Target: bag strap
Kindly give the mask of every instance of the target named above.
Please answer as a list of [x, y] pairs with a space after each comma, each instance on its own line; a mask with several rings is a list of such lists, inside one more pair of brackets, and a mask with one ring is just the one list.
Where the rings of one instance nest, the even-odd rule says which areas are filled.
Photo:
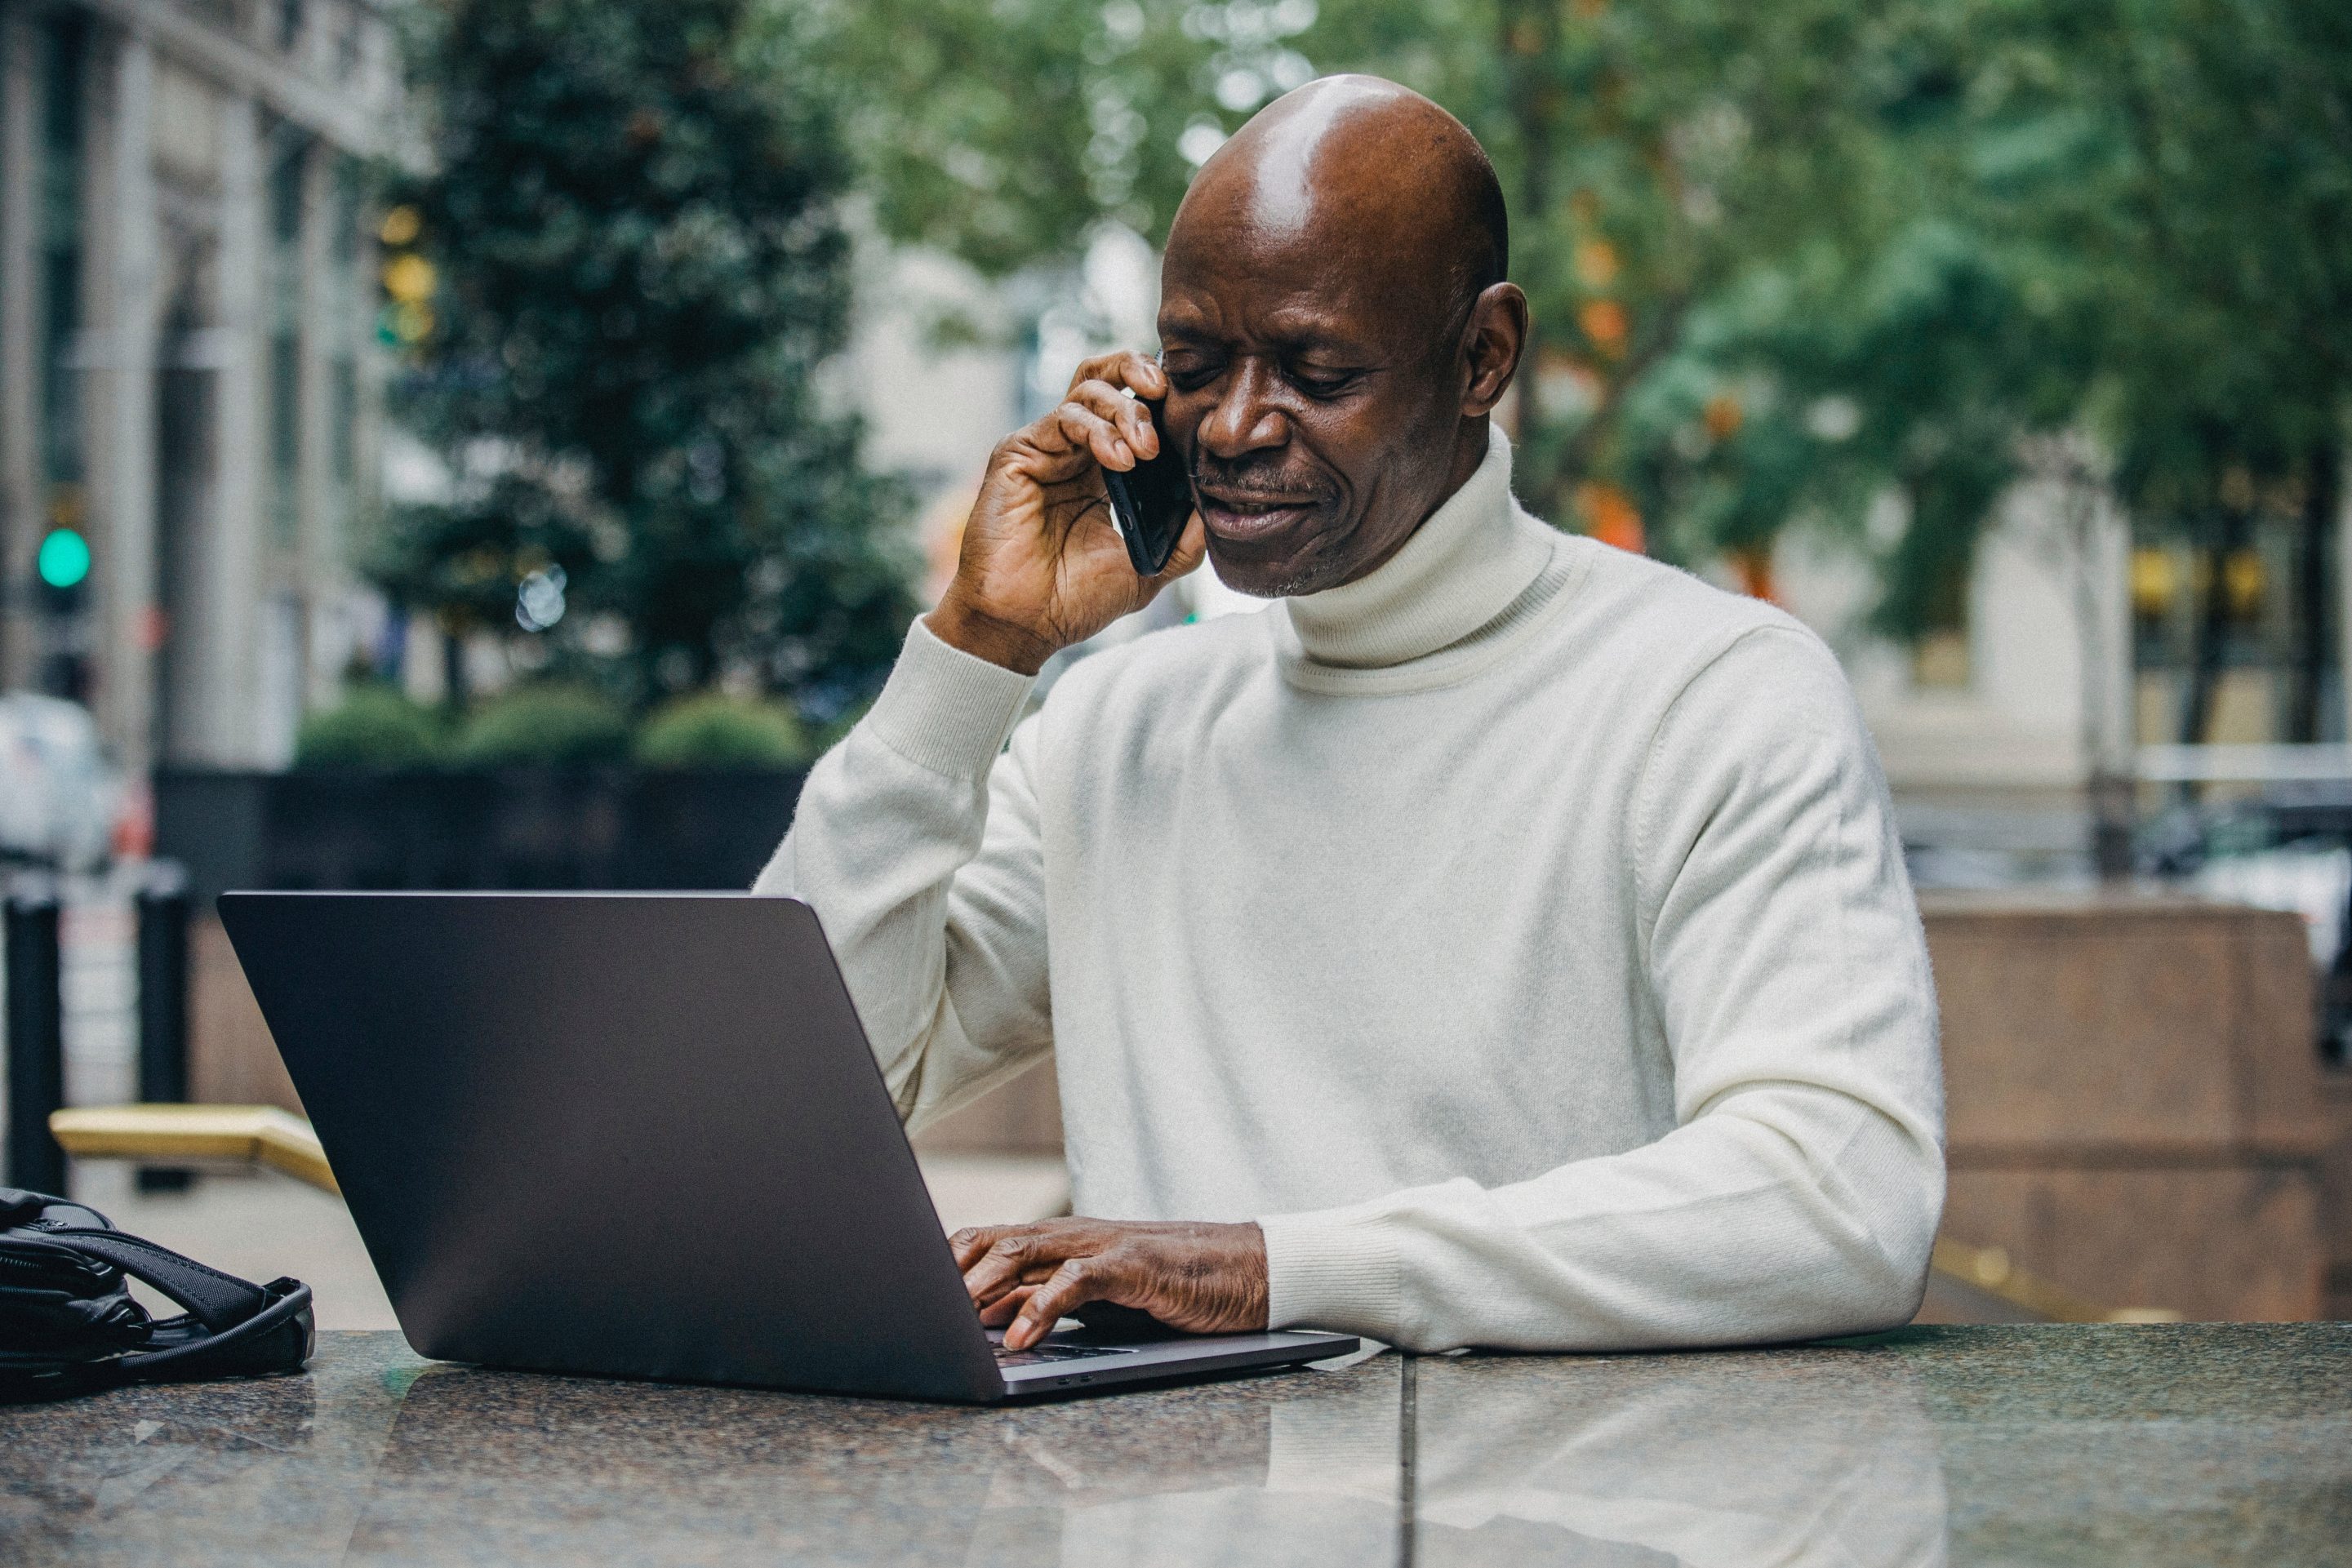
[[[287, 1277], [261, 1286], [212, 1269], [148, 1240], [114, 1229], [98, 1211], [44, 1195], [0, 1187], [0, 1230], [29, 1245], [53, 1247], [111, 1267], [154, 1288], [185, 1309], [187, 1316], [154, 1323], [149, 1349], [90, 1363], [68, 1363], [16, 1378], [36, 1395], [80, 1392], [143, 1377], [186, 1378], [298, 1372], [308, 1363], [313, 1342], [312, 1291], [300, 1281]], [[68, 1214], [96, 1221], [91, 1225], [60, 1222]]]
[[301, 1372], [315, 1348], [311, 1287], [290, 1278], [281, 1278], [259, 1289], [266, 1304], [252, 1316], [218, 1333], [205, 1333], [176, 1344], [124, 1356], [116, 1364], [126, 1376], [179, 1378], [256, 1375]]
[[149, 1241], [115, 1230], [72, 1227], [39, 1231], [41, 1239], [105, 1261], [160, 1291], [192, 1313], [209, 1333], [220, 1333], [253, 1316], [268, 1303], [263, 1289], [241, 1279], [211, 1269]]

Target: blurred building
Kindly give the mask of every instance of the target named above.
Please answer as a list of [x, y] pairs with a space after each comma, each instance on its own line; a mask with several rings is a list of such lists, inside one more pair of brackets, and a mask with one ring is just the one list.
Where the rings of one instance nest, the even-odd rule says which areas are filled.
[[[2219, 558], [2220, 593], [2208, 593], [2216, 566], [2170, 531], [2120, 515], [2103, 497], [2039, 476], [2011, 487], [1987, 528], [1948, 629], [1907, 647], [1872, 635], [1866, 622], [1874, 590], [1870, 571], [1850, 546], [1785, 537], [1775, 558], [1775, 596], [1832, 642], [1854, 682], [1893, 785], [1907, 842], [1958, 851], [1937, 868], [1964, 883], [1978, 880], [1965, 861], [1978, 855], [1987, 879], [2084, 870], [2090, 847], [2085, 793], [2095, 772], [2128, 777], [2143, 747], [2175, 747], [2193, 739], [2242, 747], [2345, 740], [2351, 586], [2352, 509], [2320, 528], [2277, 516], [2256, 517], [2242, 540]], [[2143, 784], [2141, 811], [2161, 809], [2167, 791]]]
[[378, 400], [371, 352], [375, 287], [361, 162], [382, 144], [399, 94], [392, 34], [377, 0], [11, 0], [0, 9], [0, 684], [87, 700], [120, 760], [265, 767], [284, 761], [308, 690], [331, 685], [349, 653], [347, 546], [370, 507]]
[[2048, 483], [2027, 481], [2002, 499], [1974, 560], [1952, 627], [1908, 645], [1874, 634], [1868, 621], [1878, 593], [1875, 572], [1847, 540], [1823, 540], [1799, 529], [1782, 538], [1773, 560], [1774, 597], [1832, 643], [1853, 681], [1886, 768], [1906, 842], [1948, 853], [1916, 868], [1936, 880], [2008, 882], [2017, 875], [2078, 874], [2089, 870], [2090, 831], [2085, 790], [2094, 771], [2126, 772], [2139, 741], [2133, 709], [2134, 673], [2126, 522], [2105, 505], [2083, 506]]

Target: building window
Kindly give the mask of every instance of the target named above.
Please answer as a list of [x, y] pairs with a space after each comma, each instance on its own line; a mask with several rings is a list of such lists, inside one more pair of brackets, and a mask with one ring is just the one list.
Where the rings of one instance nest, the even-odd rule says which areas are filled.
[[272, 131], [273, 157], [268, 175], [268, 324], [267, 375], [268, 409], [269, 515], [274, 540], [282, 548], [291, 549], [299, 538], [300, 512], [302, 250], [304, 190], [309, 139], [282, 123]]
[[77, 350], [83, 313], [85, 146], [87, 30], [79, 16], [54, 16], [41, 31], [44, 89], [40, 152], [39, 254], [41, 311], [40, 450], [49, 527], [81, 526], [84, 436]]
[[332, 210], [326, 247], [329, 296], [326, 303], [328, 373], [331, 402], [329, 515], [343, 548], [348, 549], [358, 475], [360, 395], [357, 357], [360, 334], [368, 328], [372, 299], [362, 284], [366, 238], [361, 224], [364, 206], [364, 178], [360, 160], [347, 155], [336, 159]]
[[2140, 740], [2163, 743], [2259, 743], [2332, 739], [2340, 734], [2341, 689], [2326, 554], [2309, 537], [2304, 491], [2289, 480], [2262, 485], [2234, 475], [2201, 508], [2185, 507], [2183, 517], [2137, 520], [2130, 571], [2134, 664], [2137, 678]]
[[1969, 634], [1970, 617], [1970, 578], [1964, 563], [1948, 563], [1934, 581], [1924, 606], [1927, 625], [1912, 648], [1912, 674], [1914, 685], [1923, 689], [1965, 691], [1972, 682], [1972, 663]]
[[1912, 661], [1913, 685], [1924, 689], [1947, 690], [1966, 690], [1971, 680], [1970, 649], [1966, 632], [1955, 629], [1928, 632], [1914, 644]]

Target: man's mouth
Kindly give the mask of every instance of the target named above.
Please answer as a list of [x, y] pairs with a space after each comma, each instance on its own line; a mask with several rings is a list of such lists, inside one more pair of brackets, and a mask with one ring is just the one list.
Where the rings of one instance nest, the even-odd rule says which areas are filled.
[[1225, 491], [1200, 487], [1197, 496], [1205, 528], [1215, 536], [1238, 543], [1275, 535], [1302, 520], [1320, 504], [1318, 497]]

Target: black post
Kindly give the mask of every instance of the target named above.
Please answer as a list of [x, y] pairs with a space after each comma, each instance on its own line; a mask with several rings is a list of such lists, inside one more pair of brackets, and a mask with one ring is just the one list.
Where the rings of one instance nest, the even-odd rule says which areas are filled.
[[184, 1103], [189, 1094], [188, 1031], [188, 946], [192, 901], [187, 875], [178, 862], [154, 862], [136, 894], [138, 963], [138, 1077], [140, 1100], [151, 1103]]
[[[149, 1103], [181, 1103], [189, 1098], [188, 941], [192, 900], [186, 871], [174, 861], [153, 862], [135, 894], [137, 947], [138, 1089], [140, 1101]], [[192, 1173], [179, 1168], [142, 1166], [136, 1177], [142, 1190], [182, 1190], [191, 1184]]]
[[47, 1128], [48, 1116], [64, 1103], [63, 1031], [58, 902], [53, 884], [46, 876], [24, 875], [8, 883], [5, 899], [5, 1041], [7, 1092], [7, 1186], [63, 1197], [66, 1184], [65, 1155]]

